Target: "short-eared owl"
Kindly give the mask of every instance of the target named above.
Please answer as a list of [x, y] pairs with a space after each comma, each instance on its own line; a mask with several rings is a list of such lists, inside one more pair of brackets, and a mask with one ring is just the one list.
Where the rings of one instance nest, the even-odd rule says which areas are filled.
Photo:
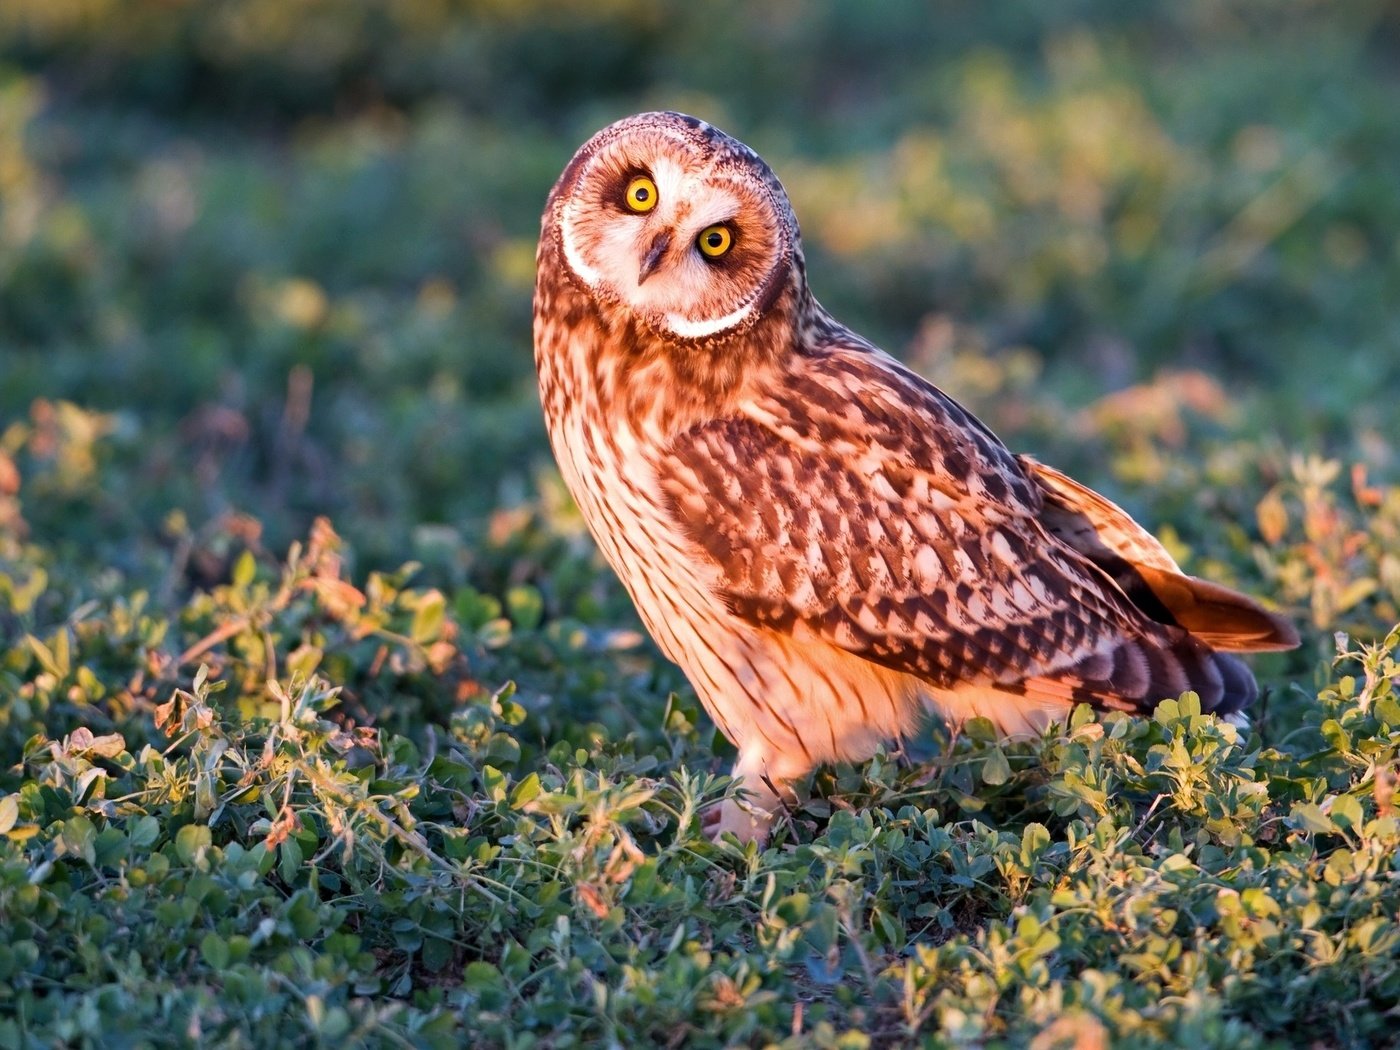
[[808, 290], [798, 226], [780, 181], [753, 151], [697, 118], [661, 112], [631, 116], [600, 131], [577, 152], [551, 192], [543, 218], [535, 306], [535, 354], [545, 418], [563, 476], [604, 553], [661, 649], [685, 671], [715, 722], [738, 749], [736, 772], [750, 801], [721, 811], [717, 830], [763, 839], [784, 785], [828, 760], [860, 760], [911, 729], [929, 706], [955, 722], [984, 715], [1009, 734], [1033, 732], [1079, 703], [1138, 712], [1190, 688], [1210, 712], [1237, 713], [1257, 694], [1250, 670], [1225, 652], [1293, 647], [1295, 630], [1245, 596], [1184, 574], [1158, 542], [1114, 504], [1055, 470], [1012, 452], [955, 401], [831, 317]]

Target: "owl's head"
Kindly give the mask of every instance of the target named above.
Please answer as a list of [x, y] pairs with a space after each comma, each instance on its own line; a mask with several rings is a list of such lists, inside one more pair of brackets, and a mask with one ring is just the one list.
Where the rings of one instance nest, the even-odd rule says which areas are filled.
[[545, 236], [555, 229], [563, 263], [596, 301], [621, 309], [663, 339], [682, 341], [711, 340], [747, 330], [764, 315], [794, 278], [794, 258], [800, 253], [797, 224], [783, 188], [766, 164], [751, 149], [696, 118], [668, 111], [634, 115], [604, 128], [579, 149], [556, 185], [545, 213]]

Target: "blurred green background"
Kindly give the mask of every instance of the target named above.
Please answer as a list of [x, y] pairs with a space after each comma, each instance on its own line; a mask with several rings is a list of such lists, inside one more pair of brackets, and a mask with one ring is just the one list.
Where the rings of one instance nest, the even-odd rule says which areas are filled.
[[394, 0], [3, 0], [0, 18], [0, 452], [21, 465], [29, 532], [54, 550], [124, 569], [162, 561], [176, 538], [245, 512], [276, 550], [326, 512], [371, 566], [470, 547], [490, 531], [493, 511], [553, 498], [531, 364], [530, 301], [539, 210], [552, 181], [578, 144], [601, 125], [641, 108], [683, 108], [713, 121], [763, 153], [787, 185], [804, 228], [815, 291], [840, 317], [968, 400], [1014, 446], [1034, 450], [1186, 532], [1204, 480], [1227, 516], [1250, 518], [1259, 489], [1234, 506], [1229, 492], [1251, 462], [1303, 449], [1394, 468], [1400, 376], [1400, 16], [1393, 4], [1264, 0], [873, 3]]

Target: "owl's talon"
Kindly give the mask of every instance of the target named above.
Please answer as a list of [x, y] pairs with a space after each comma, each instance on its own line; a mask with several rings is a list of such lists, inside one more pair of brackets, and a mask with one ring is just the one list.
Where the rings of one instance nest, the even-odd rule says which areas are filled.
[[732, 799], [726, 799], [701, 814], [702, 830], [711, 841], [720, 842], [725, 834], [732, 834], [741, 845], [754, 841], [761, 847], [766, 844], [774, 819], [773, 815], [753, 806], [744, 804]]

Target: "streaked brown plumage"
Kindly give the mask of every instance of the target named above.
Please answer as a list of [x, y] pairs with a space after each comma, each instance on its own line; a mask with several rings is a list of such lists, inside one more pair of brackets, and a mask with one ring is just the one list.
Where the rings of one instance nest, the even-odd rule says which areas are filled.
[[562, 473], [601, 547], [661, 648], [685, 670], [709, 712], [740, 752], [736, 770], [753, 804], [721, 813], [718, 829], [763, 837], [783, 784], [829, 759], [859, 760], [910, 729], [929, 705], [955, 720], [983, 714], [1008, 733], [1032, 732], [1084, 701], [1102, 709], [1147, 711], [1160, 699], [1195, 689], [1207, 711], [1234, 714], [1254, 700], [1256, 685], [1245, 664], [1226, 652], [1288, 648], [1298, 641], [1290, 625], [1242, 594], [1184, 575], [1157, 541], [1112, 503], [1053, 469], [1012, 453], [952, 399], [831, 318], [808, 292], [797, 224], [781, 185], [756, 153], [705, 123], [679, 114], [653, 113], [631, 117], [601, 131], [576, 153], [548, 199], [540, 244], [535, 312], [536, 359], [546, 420]]

